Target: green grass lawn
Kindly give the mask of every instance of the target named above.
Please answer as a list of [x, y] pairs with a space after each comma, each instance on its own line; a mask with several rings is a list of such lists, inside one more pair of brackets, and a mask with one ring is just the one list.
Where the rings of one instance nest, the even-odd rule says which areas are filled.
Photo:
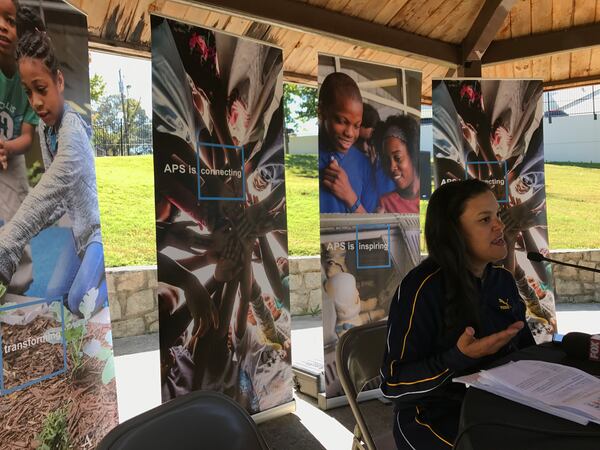
[[[551, 249], [567, 249], [600, 248], [600, 163], [556, 163], [545, 164], [548, 230], [549, 234], [549, 244]], [[421, 225], [421, 231], [425, 222], [425, 213], [428, 201], [421, 201], [420, 209]], [[421, 249], [425, 252], [425, 243], [421, 232]]]
[[152, 156], [130, 156], [128, 157], [112, 157], [96, 158], [96, 166], [105, 260], [107, 267], [112, 267], [132, 265], [156, 265], [154, 191], [153, 193], [154, 181]]
[[[134, 156], [96, 158], [101, 216], [107, 267], [155, 264], [155, 242], [152, 156]], [[569, 248], [600, 248], [600, 164], [554, 163], [546, 165], [547, 202], [550, 245], [552, 249]], [[318, 188], [316, 155], [287, 155], [286, 179], [290, 255], [317, 255], [319, 246]], [[423, 225], [427, 201], [421, 201], [421, 224]]]
[[569, 248], [600, 248], [600, 164], [596, 163], [570, 164], [546, 164], [546, 189], [550, 248], [554, 249]]
[[286, 161], [287, 168], [286, 173], [286, 184], [288, 231], [288, 245], [290, 254], [298, 256], [318, 255], [320, 238], [319, 233], [319, 219], [318, 174], [316, 157], [312, 155], [288, 155]]

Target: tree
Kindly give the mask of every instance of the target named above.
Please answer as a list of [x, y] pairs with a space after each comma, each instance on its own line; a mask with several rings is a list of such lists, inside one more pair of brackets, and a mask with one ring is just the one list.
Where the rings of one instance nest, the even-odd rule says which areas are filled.
[[309, 120], [317, 117], [317, 89], [311, 87], [290, 83], [284, 83], [284, 114], [286, 127], [296, 131], [298, 130], [298, 125]]
[[[129, 155], [130, 147], [141, 145], [137, 142], [130, 145], [123, 132], [127, 129], [130, 137], [136, 137], [149, 135], [149, 119], [139, 100], [127, 98], [123, 100], [120, 94], [112, 94], [101, 98], [97, 104], [93, 116], [94, 133], [93, 141], [97, 154], [116, 155]], [[150, 145], [145, 141], [142, 145]]]
[[100, 100], [104, 95], [106, 87], [106, 83], [101, 75], [95, 73], [90, 79], [90, 95], [91, 101], [96, 103], [100, 101]]

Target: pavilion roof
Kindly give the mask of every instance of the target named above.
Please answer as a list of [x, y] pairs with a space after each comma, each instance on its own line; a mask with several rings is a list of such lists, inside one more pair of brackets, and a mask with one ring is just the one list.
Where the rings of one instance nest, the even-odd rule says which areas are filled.
[[539, 78], [544, 80], [546, 89], [575, 86], [600, 82], [600, 0], [252, 0], [67, 0], [70, 4], [87, 14], [91, 46], [98, 48], [114, 47], [121, 52], [145, 53], [149, 51], [150, 32], [148, 9], [158, 14], [271, 43], [282, 48], [284, 56], [284, 78], [288, 81], [315, 84], [317, 72], [317, 52], [417, 69], [423, 72], [423, 102], [430, 103], [432, 78], [477, 74], [481, 66], [481, 76], [488, 78]]

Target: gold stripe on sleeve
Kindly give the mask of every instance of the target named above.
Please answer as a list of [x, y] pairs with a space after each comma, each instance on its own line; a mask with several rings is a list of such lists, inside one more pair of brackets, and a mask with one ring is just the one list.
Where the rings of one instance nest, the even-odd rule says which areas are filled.
[[411, 385], [423, 382], [434, 380], [438, 378], [443, 375], [449, 371], [448, 367], [447, 369], [446, 369], [442, 372], [432, 377], [427, 378], [414, 381], [407, 382], [389, 383], [390, 382], [386, 383], [389, 387], [390, 386]]
[[419, 293], [423, 286], [430, 278], [442, 269], [439, 269], [427, 276], [423, 281], [417, 290], [414, 297], [413, 302], [411, 314], [409, 321], [409, 325], [404, 337], [400, 359], [402, 359], [405, 351], [407, 337], [411, 329], [417, 298]]

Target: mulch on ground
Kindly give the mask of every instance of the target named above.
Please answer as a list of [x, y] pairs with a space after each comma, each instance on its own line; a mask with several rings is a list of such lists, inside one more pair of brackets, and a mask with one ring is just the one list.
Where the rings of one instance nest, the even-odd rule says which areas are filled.
[[[27, 382], [39, 379], [44, 376], [54, 373], [64, 368], [63, 345], [54, 345], [41, 340], [46, 331], [61, 325], [53, 320], [41, 317], [24, 326], [2, 324], [2, 332], [4, 389], [11, 389]], [[19, 346], [28, 346], [21, 349], [14, 349]]]
[[[101, 377], [105, 362], [84, 356], [86, 362], [77, 379], [73, 378], [70, 370], [73, 366], [70, 355], [68, 355], [68, 372], [38, 383], [28, 388], [0, 397], [0, 449], [35, 449], [40, 445], [35, 437], [41, 432], [44, 420], [49, 413], [65, 406], [68, 411], [67, 423], [72, 449], [94, 449], [108, 432], [118, 424], [116, 386], [114, 377], [107, 385], [103, 385]], [[51, 374], [48, 365], [54, 366], [59, 360], [59, 367], [62, 367], [62, 345], [53, 345], [54, 349], [49, 353], [46, 349], [47, 361], [41, 363], [35, 352], [42, 348], [37, 346], [32, 350], [31, 359], [24, 357], [15, 358], [19, 368], [18, 373], [29, 370], [33, 373]], [[111, 326], [88, 323], [88, 340], [94, 337], [102, 342]], [[20, 332], [32, 336], [31, 326], [47, 329], [49, 323], [43, 323], [46, 319], [38, 318]], [[25, 366], [29, 360], [29, 369]]]

